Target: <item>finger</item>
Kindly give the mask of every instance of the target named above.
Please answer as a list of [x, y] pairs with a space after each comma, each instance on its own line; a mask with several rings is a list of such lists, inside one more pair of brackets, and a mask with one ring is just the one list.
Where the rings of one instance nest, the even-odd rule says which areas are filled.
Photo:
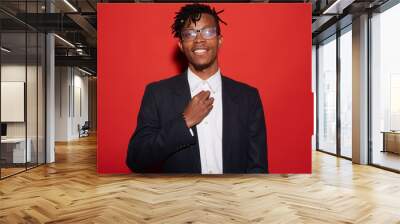
[[194, 101], [198, 101], [202, 99], [202, 95], [206, 94], [205, 93], [202, 89], [200, 92], [196, 94], [193, 98]]
[[210, 95], [210, 91], [204, 91], [204, 92], [203, 96], [202, 94], [200, 100], [204, 100], [208, 99]]
[[195, 95], [196, 96], [198, 96], [204, 94], [204, 92], [206, 91], [202, 90]]
[[210, 98], [206, 100], [205, 99], [204, 103], [206, 106], [211, 105], [213, 104], [214, 100], [214, 98]]

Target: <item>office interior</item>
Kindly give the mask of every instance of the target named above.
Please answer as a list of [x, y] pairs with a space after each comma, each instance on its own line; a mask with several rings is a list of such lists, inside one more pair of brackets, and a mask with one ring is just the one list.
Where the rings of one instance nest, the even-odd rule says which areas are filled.
[[[90, 157], [95, 157], [95, 148], [97, 125], [97, 64], [97, 27], [96, 4], [100, 2], [111, 3], [130, 2], [134, 4], [140, 2], [172, 2], [168, 1], [56, 0], [1, 0], [0, 5], [0, 38], [1, 54], [0, 59], [1, 103], [0, 186], [6, 186], [8, 182], [21, 177], [28, 178], [36, 170], [47, 169], [57, 165], [59, 155], [63, 162], [68, 161], [67, 157], [87, 151], [84, 147], [86, 141], [91, 143]], [[368, 172], [384, 173], [391, 176], [400, 174], [400, 63], [398, 63], [400, 48], [400, 31], [398, 27], [400, 20], [400, 1], [394, 0], [257, 0], [236, 2], [250, 2], [254, 4], [269, 3], [307, 3], [312, 4], [312, 60], [312, 90], [314, 97], [314, 110], [313, 163], [322, 156], [328, 156], [335, 161], [322, 168], [336, 170], [339, 164], [349, 162], [347, 168], [352, 172], [360, 166], [367, 167]], [[216, 2], [232, 2], [234, 1], [212, 1]], [[68, 169], [68, 164], [62, 168]]]

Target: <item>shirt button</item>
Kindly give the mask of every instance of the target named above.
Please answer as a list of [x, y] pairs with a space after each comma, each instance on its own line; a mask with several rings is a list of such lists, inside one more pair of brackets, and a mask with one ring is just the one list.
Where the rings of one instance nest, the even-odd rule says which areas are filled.
[[212, 174], [212, 171], [210, 169], [209, 174]]

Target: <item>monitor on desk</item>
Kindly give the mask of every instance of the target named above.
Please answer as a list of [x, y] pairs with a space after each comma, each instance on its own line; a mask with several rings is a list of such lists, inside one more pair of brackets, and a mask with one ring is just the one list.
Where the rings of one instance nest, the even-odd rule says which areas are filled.
[[5, 123], [1, 123], [1, 136], [2, 138], [7, 136], [7, 124]]

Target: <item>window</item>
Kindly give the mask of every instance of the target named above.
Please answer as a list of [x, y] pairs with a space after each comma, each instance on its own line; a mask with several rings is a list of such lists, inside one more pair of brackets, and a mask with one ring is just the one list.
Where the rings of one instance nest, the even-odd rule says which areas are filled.
[[340, 154], [345, 157], [352, 158], [352, 34], [351, 25], [349, 27], [343, 30], [340, 39], [340, 145]]
[[319, 46], [318, 49], [318, 111], [318, 149], [332, 153], [336, 153], [336, 83], [336, 36], [333, 36]]
[[[400, 156], [396, 150], [400, 148], [400, 132], [395, 132], [400, 130], [400, 65], [399, 61], [400, 43], [400, 32], [398, 25], [400, 18], [400, 3], [382, 13], [376, 14], [371, 18], [371, 88], [371, 127], [372, 153], [371, 155], [373, 164], [393, 169], [400, 170]], [[389, 144], [393, 144], [394, 148], [389, 148]]]

